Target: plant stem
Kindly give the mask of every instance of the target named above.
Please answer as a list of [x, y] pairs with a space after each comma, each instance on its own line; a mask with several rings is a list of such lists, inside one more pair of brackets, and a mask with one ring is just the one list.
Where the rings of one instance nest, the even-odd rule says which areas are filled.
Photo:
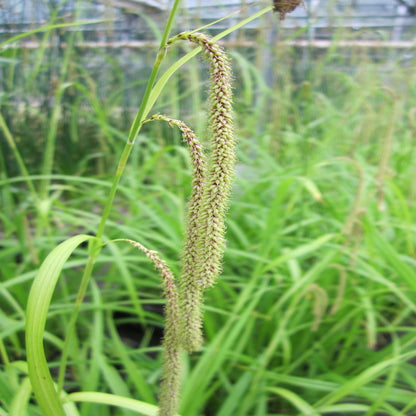
[[126, 164], [134, 143], [139, 133], [144, 120], [151, 108], [148, 108], [149, 97], [150, 97], [155, 81], [166, 53], [166, 43], [169, 37], [170, 31], [181, 0], [175, 0], [166, 25], [161, 41], [158, 54], [157, 55], [145, 91], [140, 107], [131, 127], [125, 147], [120, 158], [116, 173], [102, 216], [97, 234], [97, 238], [101, 238], [104, 230], [105, 224], [111, 211], [118, 184], [124, 171]]
[[25, 179], [25, 181], [33, 197], [37, 200], [37, 193], [24, 162], [18, 149], [15, 141], [0, 111], [0, 130], [2, 130], [6, 139], [6, 140], [12, 151], [16, 160], [18, 166], [22, 175]]

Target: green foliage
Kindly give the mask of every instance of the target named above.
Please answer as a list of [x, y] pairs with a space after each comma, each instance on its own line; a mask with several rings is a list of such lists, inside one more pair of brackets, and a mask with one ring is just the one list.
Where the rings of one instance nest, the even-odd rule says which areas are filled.
[[[236, 174], [227, 220], [227, 247], [219, 281], [204, 293], [204, 343], [201, 351], [183, 359], [180, 415], [220, 415], [413, 415], [414, 409], [416, 339], [415, 246], [415, 127], [413, 101], [416, 93], [415, 62], [391, 61], [389, 74], [363, 50], [352, 50], [348, 58], [335, 42], [327, 52], [316, 53], [306, 74], [299, 74], [297, 50], [283, 45], [273, 50], [273, 77], [267, 81], [259, 55], [241, 49], [233, 52], [235, 115], [239, 143]], [[170, 115], [170, 104], [204, 139], [205, 113], [193, 114], [184, 104], [204, 101], [206, 86], [198, 82], [200, 63], [189, 59], [199, 51], [188, 52], [149, 84], [148, 100], [129, 134], [132, 145], [124, 155], [115, 186], [113, 172], [128, 128], [115, 115], [115, 106], [98, 94], [99, 85], [77, 61], [77, 50], [70, 48], [68, 68], [57, 81], [55, 103], [46, 113], [14, 117], [12, 95], [24, 90], [29, 97], [39, 85], [28, 80], [41, 78], [44, 49], [36, 52], [37, 70], [31, 75], [28, 71], [25, 85], [13, 84], [21, 50], [2, 52], [7, 95], [1, 96], [0, 215], [1, 230], [0, 273], [0, 415], [37, 415], [49, 405], [55, 415], [155, 415], [163, 357], [161, 346], [164, 301], [159, 277], [147, 259], [128, 244], [82, 245], [83, 240], [97, 241], [80, 233], [101, 231], [102, 240], [130, 239], [158, 252], [176, 276], [180, 275], [180, 255], [187, 201], [191, 194], [193, 165], [186, 148], [171, 131], [156, 123], [141, 124], [153, 107]], [[41, 146], [29, 133], [38, 133], [48, 139], [48, 160], [35, 157]], [[181, 82], [190, 94], [169, 95], [171, 102], [165, 102], [169, 82]], [[27, 306], [29, 289], [36, 274], [47, 278]], [[82, 278], [87, 256], [96, 257], [92, 281]], [[50, 402], [37, 404], [29, 398], [45, 385]], [[101, 212], [110, 194], [115, 208], [107, 210], [104, 229]], [[63, 169], [62, 158], [71, 147], [80, 160], [71, 159]], [[40, 311], [47, 322], [43, 341], [41, 335]], [[112, 97], [120, 97], [121, 85], [113, 85]], [[25, 357], [25, 326], [29, 353]], [[52, 379], [62, 391], [58, 396]]]

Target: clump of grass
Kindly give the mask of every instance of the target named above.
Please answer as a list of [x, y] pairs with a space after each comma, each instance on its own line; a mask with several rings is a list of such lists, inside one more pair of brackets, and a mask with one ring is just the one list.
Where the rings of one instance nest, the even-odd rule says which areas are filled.
[[[204, 344], [197, 354], [182, 354], [180, 414], [192, 416], [202, 414], [228, 415], [366, 414], [413, 415], [415, 330], [414, 241], [414, 153], [411, 109], [414, 92], [414, 72], [397, 66], [395, 78], [388, 83], [397, 94], [392, 143], [382, 183], [384, 209], [379, 211], [377, 201], [380, 140], [390, 127], [391, 106], [378, 91], [387, 79], [361, 50], [363, 66], [354, 73], [334, 70], [334, 66], [349, 64], [335, 45], [327, 53], [314, 57], [318, 62], [308, 82], [298, 81], [288, 64], [296, 51], [279, 48], [286, 58], [273, 68], [278, 78], [272, 89], [263, 85], [258, 100], [237, 116], [239, 142], [237, 175], [227, 220], [227, 249], [221, 277], [212, 291], [194, 289], [204, 297]], [[160, 334], [164, 326], [162, 311], [169, 306], [161, 297], [160, 281], [147, 258], [128, 244], [107, 244], [95, 260], [95, 276], [80, 307], [67, 359], [63, 390], [76, 391], [57, 400], [74, 415], [156, 414], [162, 360]], [[181, 144], [161, 138], [160, 122], [147, 123], [134, 147], [114, 201], [115, 207], [101, 236], [104, 241], [116, 240], [120, 235], [138, 244], [154, 259], [157, 248], [176, 277], [182, 274], [177, 262], [183, 231], [181, 226], [195, 165]], [[2, 204], [8, 211], [0, 210], [3, 231], [0, 254], [0, 306], [0, 414], [39, 414], [39, 406], [31, 401], [26, 364], [18, 361], [25, 355], [23, 337], [27, 292], [36, 273], [25, 232], [33, 233], [32, 222], [36, 212], [23, 185], [32, 180], [36, 192], [40, 176], [6, 177], [2, 171]], [[33, 240], [39, 259], [68, 235], [78, 234], [80, 229], [94, 232], [101, 219], [97, 207], [104, 205], [112, 187], [113, 177], [88, 178], [51, 174], [51, 236]], [[48, 317], [43, 346], [48, 362], [44, 367], [56, 374], [75, 301], [79, 272], [86, 264], [83, 247], [62, 268], [63, 279], [57, 280], [53, 304], [47, 313], [39, 302], [31, 315], [44, 314]], [[90, 256], [95, 257], [100, 247], [92, 236], [77, 237], [62, 247], [66, 256], [76, 244], [91, 241]], [[261, 66], [248, 66], [254, 85], [262, 79]], [[38, 299], [47, 296], [56, 276], [40, 288]], [[46, 272], [56, 270], [57, 262], [48, 260]], [[261, 125], [252, 121], [261, 112]], [[179, 296], [182, 286], [176, 281]], [[80, 402], [80, 411], [72, 405]], [[255, 106], [267, 102], [270, 106]]]

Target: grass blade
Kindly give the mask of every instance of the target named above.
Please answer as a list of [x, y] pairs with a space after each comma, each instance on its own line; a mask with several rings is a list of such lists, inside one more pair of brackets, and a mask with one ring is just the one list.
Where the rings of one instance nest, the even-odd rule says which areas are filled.
[[65, 241], [59, 245], [50, 253], [42, 264], [35, 279], [30, 292], [26, 312], [26, 346], [29, 375], [33, 390], [37, 400], [45, 416], [65, 416], [61, 402], [55, 389], [47, 363], [43, 346], [43, 335], [45, 327], [48, 310], [55, 287], [65, 263], [71, 254], [81, 243], [95, 238], [87, 235], [77, 235]]

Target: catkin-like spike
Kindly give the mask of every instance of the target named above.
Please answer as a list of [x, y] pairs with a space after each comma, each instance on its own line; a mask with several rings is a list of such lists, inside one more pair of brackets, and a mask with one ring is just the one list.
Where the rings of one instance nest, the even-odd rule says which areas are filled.
[[231, 182], [234, 171], [235, 153], [235, 142], [233, 133], [232, 108], [231, 71], [227, 57], [222, 48], [204, 34], [184, 32], [171, 39], [168, 44], [173, 42], [177, 39], [186, 39], [201, 46], [210, 64], [210, 76], [211, 80], [210, 95], [210, 108], [209, 125], [212, 138], [212, 151], [205, 190], [203, 194], [199, 218], [198, 236], [198, 244], [200, 257], [198, 263], [199, 272], [196, 278], [201, 282], [203, 289], [212, 286], [221, 271], [221, 264], [224, 247], [225, 224], [224, 219], [231, 187]]
[[193, 172], [192, 191], [189, 204], [185, 240], [182, 256], [182, 270], [179, 296], [177, 291], [173, 274], [155, 252], [147, 249], [137, 242], [126, 240], [144, 252], [154, 263], [162, 278], [164, 285], [164, 292], [167, 300], [165, 309], [166, 321], [165, 334], [163, 343], [164, 349], [163, 374], [159, 399], [159, 416], [172, 416], [176, 413], [178, 406], [180, 382], [180, 371], [179, 350], [181, 346], [191, 352], [199, 349], [202, 343], [202, 316], [201, 307], [203, 290], [213, 285], [221, 270], [221, 261], [223, 257], [225, 225], [224, 220], [227, 203], [230, 191], [235, 159], [235, 146], [232, 123], [232, 105], [231, 72], [227, 58], [224, 52], [212, 39], [200, 33], [188, 33], [179, 34], [167, 42], [167, 46], [179, 39], [189, 40], [201, 46], [210, 63], [210, 76], [211, 80], [209, 125], [212, 138], [212, 152], [207, 175], [203, 151], [195, 134], [181, 121], [158, 115], [152, 117], [146, 121], [163, 120], [179, 128], [190, 149]]
[[180, 327], [181, 341], [183, 348], [190, 352], [198, 350], [202, 344], [202, 314], [201, 310], [202, 294], [202, 288], [201, 283], [198, 278], [199, 268], [198, 266], [201, 260], [198, 243], [199, 235], [199, 217], [206, 179], [206, 163], [202, 148], [194, 132], [181, 121], [161, 115], [154, 115], [148, 121], [158, 120], [167, 121], [170, 125], [178, 127], [182, 134], [183, 138], [187, 143], [190, 151], [193, 181], [192, 182], [192, 190], [188, 205], [184, 245], [181, 256], [182, 264], [180, 287], [180, 298], [181, 320]]
[[146, 248], [138, 242], [127, 239], [123, 239], [127, 242], [141, 250], [154, 264], [162, 279], [166, 301], [165, 312], [165, 319], [166, 323], [163, 342], [164, 349], [163, 368], [163, 375], [161, 383], [160, 395], [159, 404], [160, 402], [159, 416], [170, 416], [176, 414], [178, 409], [179, 403], [180, 377], [180, 359], [179, 354], [180, 350], [179, 333], [179, 306], [178, 295], [174, 277], [166, 262], [160, 259], [157, 252]]

